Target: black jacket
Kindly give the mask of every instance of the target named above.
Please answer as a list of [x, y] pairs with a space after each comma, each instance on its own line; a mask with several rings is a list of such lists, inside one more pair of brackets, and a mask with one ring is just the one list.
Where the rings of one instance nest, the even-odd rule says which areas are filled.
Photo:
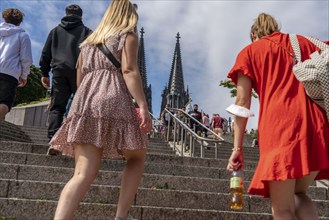
[[76, 69], [75, 68], [78, 56], [80, 52], [79, 46], [82, 42], [92, 31], [87, 27], [83, 25], [81, 18], [75, 15], [69, 15], [62, 18], [61, 22], [58, 26], [51, 30], [45, 43], [41, 56], [39, 65], [43, 76], [49, 77], [49, 72], [52, 68], [54, 74], [76, 73]]

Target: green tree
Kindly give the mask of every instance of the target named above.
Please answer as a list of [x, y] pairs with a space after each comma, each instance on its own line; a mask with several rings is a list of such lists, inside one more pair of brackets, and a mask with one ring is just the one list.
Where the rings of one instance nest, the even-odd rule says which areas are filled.
[[[231, 97], [235, 97], [237, 96], [237, 92], [236, 85], [229, 79], [225, 79], [227, 80], [221, 80], [219, 86], [220, 86], [230, 89], [230, 91]], [[255, 90], [252, 91], [252, 95], [254, 98], [258, 98], [257, 94], [253, 91]]]
[[16, 99], [15, 100], [14, 105], [16, 105], [24, 103], [29, 103], [33, 101], [36, 101], [46, 97], [47, 91], [42, 85], [40, 80], [42, 75], [41, 74], [41, 70], [32, 64], [30, 68], [30, 73], [28, 76], [27, 83], [24, 87], [20, 88], [17, 89]]

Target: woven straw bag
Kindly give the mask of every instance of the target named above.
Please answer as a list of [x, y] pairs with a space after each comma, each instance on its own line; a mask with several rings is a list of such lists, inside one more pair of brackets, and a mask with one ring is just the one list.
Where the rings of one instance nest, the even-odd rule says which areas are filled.
[[326, 110], [328, 120], [329, 122], [329, 46], [319, 40], [310, 37], [304, 36], [306, 38], [322, 50], [320, 52], [316, 51], [310, 55], [310, 59], [301, 62], [301, 53], [300, 48], [297, 37], [294, 33], [289, 35], [291, 43], [297, 62], [293, 67], [293, 71], [295, 76], [303, 85], [306, 91], [307, 95], [321, 107]]

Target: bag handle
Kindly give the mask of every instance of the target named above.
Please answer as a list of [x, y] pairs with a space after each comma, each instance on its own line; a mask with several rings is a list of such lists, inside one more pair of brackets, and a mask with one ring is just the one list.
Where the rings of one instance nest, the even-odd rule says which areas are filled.
[[292, 48], [294, 52], [295, 56], [297, 60], [297, 62], [301, 62], [301, 52], [297, 36], [296, 34], [289, 34], [289, 36]]
[[[290, 41], [295, 54], [298, 62], [301, 62], [301, 56], [300, 47], [298, 41], [297, 35], [295, 34], [289, 34]], [[300, 35], [303, 37], [307, 39], [313, 43], [316, 46], [322, 50], [320, 51], [326, 50], [324, 49], [329, 49], [329, 46], [327, 45], [323, 42], [317, 39], [312, 37]]]
[[120, 69], [121, 67], [121, 65], [117, 60], [106, 46], [103, 42], [102, 44], [98, 44], [96, 45], [98, 49], [100, 49], [103, 53], [112, 63], [116, 68]]
[[302, 36], [304, 37], [310, 41], [314, 44], [319, 48], [322, 50], [329, 49], [329, 46], [323, 42], [315, 38], [307, 36]]

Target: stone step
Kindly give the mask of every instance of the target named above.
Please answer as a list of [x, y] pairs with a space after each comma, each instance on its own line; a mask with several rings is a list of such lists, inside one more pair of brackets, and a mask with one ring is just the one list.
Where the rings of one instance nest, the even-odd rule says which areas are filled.
[[[154, 174], [158, 174], [178, 176], [204, 177], [202, 178], [229, 179], [230, 173], [224, 168], [205, 167], [197, 166], [185, 166], [167, 163], [153, 163], [145, 162], [145, 173]], [[0, 151], [0, 161], [3, 163], [18, 164], [37, 165], [42, 166], [61, 167], [74, 168], [74, 162], [73, 158], [62, 156], [51, 156], [36, 154], [16, 152], [12, 152]], [[102, 160], [101, 167], [102, 170], [107, 170], [120, 171], [123, 169], [125, 162], [122, 160]], [[244, 169], [245, 180], [251, 180], [254, 171]]]
[[[25, 152], [32, 152], [42, 154], [46, 154], [48, 150], [49, 146], [48, 144], [44, 144], [30, 143], [29, 144], [21, 142], [5, 141], [0, 141], [0, 150], [6, 151]], [[148, 153], [163, 154], [175, 155], [177, 153], [174, 151], [168, 147], [169, 148], [162, 147], [164, 148], [154, 147], [150, 146], [149, 148], [148, 146]]]
[[[229, 194], [225, 193], [219, 193], [199, 192], [174, 190], [152, 189], [139, 188], [136, 194], [134, 205], [143, 206], [163, 207], [174, 208], [212, 210], [230, 211], [228, 200]], [[31, 181], [24, 181], [0, 179], [0, 197], [5, 198], [14, 198], [40, 200], [50, 200], [54, 201], [58, 200], [60, 193], [64, 186], [64, 183]], [[109, 204], [116, 204], [119, 196], [120, 187], [116, 186], [92, 185], [83, 200], [83, 202]], [[245, 195], [243, 197], [244, 208], [240, 210], [241, 212], [264, 213], [271, 213], [271, 210], [269, 200], [259, 197], [252, 197]], [[313, 200], [316, 204], [319, 216], [329, 217], [329, 201], [321, 200]]]
[[[207, 210], [187, 209], [177, 208], [159, 207], [147, 206], [149, 207], [133, 205], [130, 211], [132, 215], [135, 219], [142, 220], [181, 220], [185, 219], [194, 220], [212, 219], [239, 220], [271, 220], [273, 219], [270, 214], [264, 213], [245, 213], [230, 211]], [[32, 215], [34, 220], [39, 220], [52, 219], [54, 215], [57, 201], [45, 200], [31, 200], [11, 198], [0, 198], [0, 210], [2, 210], [2, 216], [12, 219], [21, 220], [31, 219]], [[110, 204], [92, 203], [82, 203], [75, 215], [74, 220], [105, 220], [114, 219], [116, 210], [116, 205]], [[323, 220], [327, 220], [327, 218], [322, 218]]]
[[[250, 148], [246, 148], [242, 151], [244, 151], [244, 156], [246, 161], [258, 161], [259, 159], [259, 153], [257, 148], [257, 150]], [[217, 159], [227, 159], [231, 156], [232, 150], [232, 146], [227, 147], [221, 146], [221, 148], [218, 148], [218, 152]], [[204, 158], [216, 158], [215, 149], [214, 147], [210, 147], [208, 148], [204, 148]], [[194, 157], [200, 157], [201, 153], [201, 149], [199, 146], [195, 146], [194, 155]], [[184, 154], [185, 153], [189, 155], [190, 151], [188, 150], [184, 150]], [[179, 153], [181, 147], [179, 146], [178, 145]]]
[[[47, 133], [46, 129], [42, 128], [26, 127], [21, 127], [21, 129], [28, 133], [32, 142], [37, 143], [44, 144], [48, 144], [49, 141], [47, 137]], [[247, 146], [244, 150], [245, 156], [247, 160], [258, 160], [259, 156], [259, 154], [258, 149], [251, 148]], [[218, 157], [223, 159], [229, 157], [231, 152], [231, 145], [232, 144], [223, 142], [221, 146], [220, 147], [220, 153]], [[157, 138], [154, 138], [149, 140], [149, 148], [158, 147], [162, 147], [160, 148], [166, 147], [169, 145], [166, 143], [161, 139]], [[205, 151], [205, 158], [215, 158], [214, 148], [210, 148], [210, 149]], [[200, 157], [200, 149], [197, 142], [196, 141], [195, 157]], [[170, 152], [168, 153], [171, 154], [175, 154], [171, 152]], [[169, 152], [164, 152], [162, 152], [166, 154]], [[250, 151], [251, 153], [248, 152]]]
[[[181, 165], [195, 166], [212, 167], [216, 167], [216, 168], [220, 167], [225, 168], [227, 165], [227, 161], [229, 157], [223, 159], [219, 159], [207, 158], [207, 159], [196, 157], [182, 157], [175, 155], [164, 155], [157, 153], [159, 152], [154, 152], [148, 151], [146, 160], [150, 162], [163, 163], [167, 163]], [[38, 144], [32, 143], [26, 143], [6, 141], [0, 141], [0, 150], [2, 151], [21, 152], [41, 154], [46, 154], [49, 145]], [[258, 162], [249, 161], [245, 161], [245, 169], [250, 170], [254, 170]]]
[[[229, 186], [230, 184], [229, 179], [217, 179], [205, 178], [191, 177], [175, 176], [155, 174], [150, 174], [144, 173], [140, 186], [144, 188], [159, 189], [163, 189], [187, 191], [212, 192], [219, 193], [225, 193], [229, 192]], [[74, 172], [74, 168], [67, 168], [49, 167], [25, 165], [7, 164], [0, 163], [0, 178], [3, 179], [24, 180], [33, 181], [60, 182], [67, 182], [72, 176]], [[99, 174], [94, 182], [97, 185], [103, 185], [120, 186], [121, 172], [117, 171], [100, 171]], [[311, 186], [309, 194], [312, 199], [325, 200], [329, 200], [329, 192], [326, 188], [320, 187], [315, 187]], [[245, 190], [249, 187], [250, 182], [245, 180]]]

